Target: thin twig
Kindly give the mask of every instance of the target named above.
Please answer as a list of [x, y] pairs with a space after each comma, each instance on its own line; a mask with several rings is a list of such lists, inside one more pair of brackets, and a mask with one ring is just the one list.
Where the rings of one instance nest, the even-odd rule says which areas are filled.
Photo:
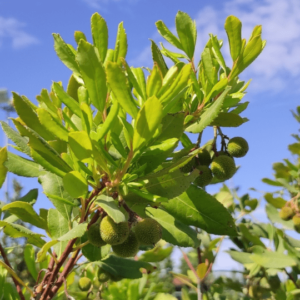
[[290, 279], [290, 281], [291, 279], [297, 289], [299, 289], [299, 287], [296, 281], [290, 273], [285, 269], [284, 270], [285, 272]]

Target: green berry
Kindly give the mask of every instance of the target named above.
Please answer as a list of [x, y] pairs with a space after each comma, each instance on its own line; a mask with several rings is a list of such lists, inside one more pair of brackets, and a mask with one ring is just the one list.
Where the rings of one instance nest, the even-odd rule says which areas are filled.
[[210, 166], [208, 165], [210, 165], [212, 161], [211, 157], [209, 153], [206, 149], [202, 149], [201, 152], [198, 153], [198, 158], [200, 165]]
[[211, 165], [211, 169], [213, 174], [217, 179], [222, 180], [226, 180], [232, 177], [236, 171], [236, 168], [234, 160], [229, 156], [225, 155], [221, 155], [219, 156], [214, 158]]
[[100, 224], [100, 232], [102, 240], [108, 244], [113, 245], [121, 244], [122, 243], [127, 239], [129, 232], [129, 226], [127, 222], [125, 222], [115, 223], [109, 216], [105, 216]]
[[105, 271], [105, 270], [100, 267], [99, 266], [98, 275], [98, 281], [101, 283], [107, 282], [110, 278], [110, 274]]
[[81, 291], [88, 291], [91, 287], [92, 283], [90, 279], [87, 277], [83, 277], [79, 279], [78, 285]]
[[116, 255], [122, 257], [132, 257], [136, 255], [139, 249], [139, 242], [134, 232], [131, 231], [129, 234], [128, 238], [122, 244], [114, 245], [112, 247], [113, 250]]
[[135, 233], [137, 238], [142, 245], [151, 245], [155, 244], [161, 239], [162, 233], [162, 229], [160, 225], [156, 220], [150, 218], [146, 218], [140, 221], [139, 221], [135, 227]]
[[206, 186], [211, 182], [213, 177], [212, 174], [212, 173], [209, 167], [204, 165], [197, 166], [197, 168], [200, 172], [200, 175], [195, 179], [194, 184], [195, 184], [200, 187], [202, 187]]
[[228, 143], [227, 148], [228, 153], [234, 157], [240, 158], [238, 157], [244, 157], [247, 153], [249, 149], [248, 143], [247, 142], [244, 138], [240, 137], [235, 137], [231, 139], [230, 139]]
[[292, 220], [293, 220], [294, 226], [295, 231], [299, 233], [300, 233], [300, 215], [295, 215]]
[[90, 227], [88, 230], [87, 235], [89, 242], [93, 245], [99, 247], [101, 247], [107, 244], [102, 240], [100, 233], [100, 224], [97, 222], [90, 226]]
[[281, 219], [286, 221], [292, 219], [294, 214], [294, 212], [292, 208], [290, 207], [284, 206], [286, 207], [284, 207], [280, 210], [279, 215]]
[[192, 171], [195, 165], [195, 157], [193, 157], [189, 162], [182, 167], [181, 166], [180, 171], [184, 173], [188, 173]]

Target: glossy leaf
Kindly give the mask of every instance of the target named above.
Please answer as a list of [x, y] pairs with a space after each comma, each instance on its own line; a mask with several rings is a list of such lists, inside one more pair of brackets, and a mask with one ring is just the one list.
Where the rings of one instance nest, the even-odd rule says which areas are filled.
[[163, 76], [165, 76], [168, 70], [168, 68], [164, 59], [158, 47], [155, 43], [155, 42], [151, 40], [151, 49], [153, 62], [157, 64]]
[[7, 152], [7, 147], [4, 147], [0, 149], [0, 188], [1, 188], [6, 178], [6, 175], [8, 170], [6, 166], [4, 164], [7, 160], [8, 155]]
[[7, 210], [12, 214], [16, 215], [19, 219], [23, 221], [31, 224], [35, 226], [43, 229], [47, 229], [47, 225], [45, 222], [45, 220], [40, 217], [35, 211], [31, 205], [25, 202], [21, 201], [15, 201], [13, 202], [8, 204], [3, 207], [2, 206], [2, 211], [6, 211]]
[[276, 208], [279, 209], [285, 206], [286, 202], [283, 198], [279, 197], [274, 198], [272, 194], [270, 193], [266, 193], [264, 196], [265, 200]]
[[181, 11], [179, 11], [176, 16], [176, 27], [177, 33], [179, 37], [182, 49], [187, 54], [190, 59], [193, 59], [196, 43], [197, 36], [196, 25], [192, 20], [188, 14]]
[[161, 88], [163, 79], [162, 74], [156, 62], [154, 65], [151, 73], [149, 77], [148, 77], [146, 90], [147, 92], [147, 97], [156, 96], [158, 92]]
[[236, 114], [231, 112], [227, 113], [220, 112], [210, 125], [212, 126], [229, 127], [237, 127], [243, 124], [244, 122], [243, 118]]
[[164, 22], [160, 20], [155, 23], [155, 24], [158, 30], [158, 31], [163, 38], [164, 38], [171, 44], [177, 48], [181, 50], [183, 49], [182, 45], [178, 38], [170, 31], [164, 23]]
[[37, 279], [38, 273], [36, 268], [35, 261], [35, 250], [32, 245], [28, 244], [27, 244], [24, 249], [24, 259], [29, 272], [36, 281]]
[[74, 153], [76, 157], [80, 160], [86, 159], [87, 158], [91, 158], [93, 149], [91, 141], [86, 131], [79, 131], [75, 132], [70, 132], [69, 135], [69, 145], [71, 149]]
[[211, 54], [209, 49], [207, 48], [205, 48], [202, 53], [201, 56], [201, 60], [203, 64], [204, 70], [205, 73], [210, 84], [213, 86], [217, 83], [217, 74], [214, 67]]
[[95, 203], [101, 207], [107, 214], [109, 216], [113, 219], [115, 223], [125, 222], [126, 220], [125, 216], [118, 206], [115, 202], [113, 198], [105, 195], [101, 195], [96, 198]]
[[65, 190], [74, 198], [85, 197], [88, 191], [88, 185], [86, 179], [82, 176], [80, 172], [76, 171], [73, 171], [66, 174], [63, 179], [63, 182]]
[[193, 133], [198, 133], [203, 131], [203, 129], [213, 122], [216, 117], [217, 117], [219, 113], [222, 108], [224, 100], [230, 89], [230, 87], [229, 87], [224, 90], [224, 91], [207, 110], [203, 113], [198, 121], [186, 128], [186, 131]]
[[208, 266], [207, 267], [206, 263], [200, 263], [197, 267], [196, 271], [198, 276], [200, 280], [203, 280], [206, 274]]
[[210, 39], [212, 44], [212, 48], [211, 49], [214, 55], [214, 56], [226, 75], [227, 75], [227, 73], [226, 64], [223, 56], [220, 50], [220, 45], [218, 40], [217, 37], [211, 34], [210, 35]]
[[228, 37], [230, 49], [230, 53], [233, 60], [234, 61], [237, 59], [241, 51], [242, 47], [242, 43], [241, 32], [242, 24], [238, 18], [234, 16], [228, 16], [225, 22], [225, 26], [224, 26]]
[[106, 69], [107, 75], [107, 81], [114, 95], [114, 98], [117, 100], [124, 110], [134, 118], [136, 118], [138, 111], [136, 105], [127, 85], [126, 81], [126, 77], [122, 70], [120, 66], [116, 63], [109, 62], [107, 65]]
[[94, 45], [98, 50], [99, 55], [102, 63], [105, 61], [108, 45], [108, 30], [106, 22], [103, 17], [98, 14], [99, 13], [95, 13], [92, 15], [91, 22], [91, 28]]
[[251, 258], [251, 253], [248, 253], [236, 251], [226, 251], [231, 257], [234, 260], [242, 264], [246, 264], [253, 263], [253, 260]]
[[63, 40], [59, 34], [53, 34], [54, 42], [54, 48], [58, 56], [63, 63], [70, 69], [74, 72], [77, 73], [79, 73], [79, 69], [77, 64], [75, 60], [75, 56], [74, 54], [69, 47]]
[[78, 63], [83, 80], [88, 91], [91, 102], [100, 112], [103, 112], [106, 102], [107, 93], [106, 80], [106, 76], [104, 68], [100, 60], [99, 59], [98, 52], [94, 46], [87, 42], [83, 40], [81, 40], [78, 47], [78, 51], [76, 55], [76, 60]]
[[147, 100], [140, 110], [137, 115], [134, 131], [133, 140], [133, 151], [138, 151], [141, 147], [145, 146], [152, 137], [161, 121], [162, 117], [162, 106], [159, 100], [154, 96]]
[[229, 235], [234, 236], [237, 234], [233, 218], [224, 206], [212, 196], [201, 189], [191, 185], [187, 190], [180, 195], [163, 204], [166, 211], [182, 222], [187, 225], [198, 227], [209, 233], [221, 235]]
[[199, 241], [197, 238], [197, 233], [192, 229], [175, 218], [172, 215], [161, 209], [150, 208], [146, 208], [146, 215], [156, 220], [162, 227], [162, 239], [174, 245], [182, 247], [196, 247], [199, 245]]
[[258, 236], [251, 234], [251, 233], [247, 227], [243, 224], [239, 224], [239, 227], [240, 231], [244, 238], [251, 242], [253, 245], [257, 245], [262, 247], [265, 248], [265, 247], [264, 243], [260, 240]]
[[83, 102], [83, 103], [80, 104], [80, 107], [82, 114], [81, 118], [82, 122], [83, 128], [86, 132], [90, 133], [91, 129], [93, 126], [93, 116], [92, 111], [89, 105], [88, 104]]
[[162, 248], [161, 246], [157, 245], [152, 249], [144, 252], [138, 259], [142, 261], [149, 262], [158, 262], [162, 261], [171, 255], [173, 248], [173, 247]]
[[124, 58], [126, 57], [127, 51], [127, 46], [128, 48], [127, 41], [127, 36], [125, 30], [123, 26], [123, 22], [121, 22], [118, 26], [118, 28], [115, 46], [114, 55], [114, 62], [118, 62], [118, 61], [121, 57]]

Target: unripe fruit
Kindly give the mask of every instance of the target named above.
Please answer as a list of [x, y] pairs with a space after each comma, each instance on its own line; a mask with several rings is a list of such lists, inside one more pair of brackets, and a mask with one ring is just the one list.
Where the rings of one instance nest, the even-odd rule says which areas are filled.
[[102, 283], [107, 282], [110, 278], [110, 274], [108, 274], [105, 270], [100, 267], [98, 271], [98, 281]]
[[215, 157], [211, 165], [211, 169], [213, 174], [217, 179], [222, 180], [226, 180], [232, 177], [236, 171], [236, 167], [233, 158], [230, 157], [225, 155], [220, 155], [222, 156]]
[[184, 173], [188, 173], [192, 171], [195, 165], [195, 157], [193, 157], [189, 162], [182, 167], [181, 166], [180, 171]]
[[286, 207], [286, 206], [284, 207], [280, 210], [279, 215], [281, 219], [287, 221], [291, 219], [292, 219], [292, 218], [294, 214], [294, 212], [292, 208], [290, 207]]
[[156, 220], [150, 218], [146, 218], [140, 221], [139, 221], [135, 227], [135, 233], [137, 238], [141, 244], [146, 245], [151, 245], [155, 244], [161, 239], [162, 233], [162, 229], [160, 225]]
[[299, 233], [300, 233], [300, 215], [295, 215], [292, 220], [293, 220], [294, 226], [295, 231]]
[[127, 239], [129, 232], [129, 226], [127, 222], [124, 222], [116, 223], [108, 216], [105, 216], [100, 224], [100, 232], [102, 240], [108, 244], [113, 245], [121, 244], [122, 243]]
[[90, 226], [90, 227], [88, 230], [87, 235], [89, 242], [93, 245], [99, 247], [101, 247], [107, 244], [102, 240], [100, 233], [100, 224], [97, 222]]
[[228, 143], [227, 148], [228, 153], [234, 157], [242, 157], [246, 155], [249, 149], [248, 143], [247, 142], [244, 138], [240, 137], [235, 137], [231, 139], [230, 139]]
[[87, 277], [82, 277], [81, 279], [80, 277], [78, 284], [81, 291], [88, 291], [91, 287], [92, 284], [91, 280]]
[[212, 161], [211, 157], [209, 153], [206, 149], [202, 149], [201, 152], [198, 153], [198, 158], [200, 165], [210, 166], [208, 165], [210, 165]]
[[207, 185], [211, 182], [213, 177], [212, 174], [212, 173], [209, 167], [204, 165], [202, 166], [197, 166], [197, 168], [200, 172], [200, 175], [195, 179], [194, 184], [196, 184], [198, 186], [203, 187]]
[[139, 242], [134, 232], [131, 231], [129, 234], [128, 238], [121, 244], [111, 246], [115, 254], [121, 257], [132, 257], [136, 255], [139, 249]]

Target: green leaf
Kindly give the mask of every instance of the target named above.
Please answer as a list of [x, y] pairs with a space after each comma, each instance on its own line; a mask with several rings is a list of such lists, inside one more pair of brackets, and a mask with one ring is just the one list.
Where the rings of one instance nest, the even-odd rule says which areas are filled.
[[257, 245], [262, 247], [265, 248], [266, 248], [264, 244], [260, 239], [258, 236], [251, 234], [251, 233], [248, 229], [245, 224], [239, 224], [239, 228], [241, 233], [243, 237], [244, 238], [251, 242], [253, 245]]
[[112, 218], [115, 223], [125, 222], [126, 220], [125, 216], [122, 212], [118, 206], [115, 202], [113, 198], [105, 195], [100, 195], [99, 197], [98, 195], [95, 201], [95, 204], [99, 205], [107, 214], [108, 216]]
[[183, 50], [182, 44], [181, 43], [177, 37], [170, 31], [164, 23], [164, 22], [160, 20], [155, 23], [155, 24], [158, 30], [158, 31], [162, 37], [166, 39], [169, 43], [181, 50]]
[[68, 130], [61, 124], [56, 121], [58, 120], [53, 119], [51, 115], [47, 110], [42, 108], [38, 108], [37, 111], [38, 117], [41, 124], [47, 128], [48, 131], [55, 136], [64, 141], [67, 141], [68, 139]]
[[234, 260], [242, 264], [246, 264], [253, 263], [253, 260], [249, 257], [251, 257], [251, 253], [242, 252], [236, 251], [226, 251], [231, 257]]
[[210, 35], [210, 39], [212, 44], [212, 48], [211, 49], [217, 61], [223, 70], [224, 70], [225, 76], [227, 76], [227, 70], [225, 61], [222, 54], [220, 50], [220, 46], [219, 42], [217, 38], [218, 37], [211, 34]]
[[252, 254], [249, 258], [261, 266], [265, 268], [273, 268], [280, 269], [288, 267], [296, 266], [297, 264], [297, 260], [296, 262], [295, 258], [283, 253], [281, 253], [270, 251], [265, 250], [263, 253], [256, 254]]
[[12, 223], [4, 222], [5, 221], [0, 221], [0, 227], [5, 227], [3, 232], [13, 238], [18, 238], [23, 237], [27, 238], [27, 243], [32, 244], [40, 248], [41, 247], [45, 244], [45, 241], [41, 238], [43, 235], [35, 233], [23, 226]]
[[177, 298], [170, 294], [162, 293], [158, 293], [153, 300], [177, 300]]
[[37, 279], [38, 273], [36, 268], [35, 261], [35, 250], [32, 245], [28, 244], [27, 244], [24, 249], [24, 259], [29, 272], [36, 281]]
[[8, 170], [4, 163], [7, 161], [8, 155], [7, 151], [7, 147], [4, 147], [0, 149], [0, 188], [1, 188], [6, 178], [6, 175]]
[[62, 236], [61, 236], [58, 238], [50, 241], [45, 244], [44, 245], [41, 250], [37, 253], [37, 262], [41, 262], [46, 259], [46, 255], [50, 248], [60, 242], [67, 242], [69, 241], [83, 236], [87, 229], [87, 223], [83, 223], [74, 227]]
[[[141, 103], [142, 103], [147, 99], [146, 90], [146, 84], [145, 79], [144, 72], [142, 68], [135, 68], [131, 67], [131, 70], [134, 76], [135, 77], [139, 87], [139, 92], [137, 89], [137, 91], [142, 99]], [[134, 86], [135, 89], [138, 87]]]
[[237, 127], [243, 124], [244, 122], [243, 118], [236, 114], [231, 112], [227, 113], [220, 112], [210, 125], [211, 126], [230, 127]]
[[215, 84], [209, 93], [205, 98], [205, 103], [209, 101], [212, 98], [216, 96], [221, 92], [222, 92], [227, 85], [228, 84], [228, 80], [227, 78], [223, 78]]
[[192, 20], [188, 14], [181, 11], [178, 11], [177, 15], [176, 16], [176, 27], [177, 33], [179, 37], [182, 49], [187, 54], [190, 59], [193, 59], [196, 43], [197, 35], [196, 24]]
[[[88, 244], [82, 248], [82, 253], [88, 260], [92, 262], [101, 260], [107, 256], [111, 249], [111, 245], [108, 245], [108, 244], [99, 248], [89, 243], [90, 244]], [[87, 235], [87, 233], [85, 233], [84, 236], [81, 237], [81, 243], [83, 243], [87, 241], [88, 240]]]
[[118, 28], [115, 46], [114, 55], [114, 62], [119, 62], [117, 61], [121, 58], [125, 58], [127, 53], [127, 46], [128, 48], [127, 41], [127, 36], [125, 30], [123, 26], [123, 22], [121, 22], [118, 26]]
[[166, 203], [163, 203], [165, 210], [177, 219], [187, 225], [198, 227], [212, 234], [236, 236], [237, 234], [234, 221], [231, 215], [228, 211], [222, 204], [209, 194], [203, 190], [192, 185], [185, 191], [185, 192]]
[[156, 220], [162, 227], [162, 239], [174, 245], [182, 247], [196, 247], [199, 245], [199, 241], [197, 238], [197, 233], [192, 229], [188, 226], [184, 224], [171, 215], [165, 211], [161, 209], [149, 208], [149, 206], [146, 210], [146, 215]]
[[[68, 220], [64, 218], [62, 214], [57, 210], [51, 208], [48, 213], [47, 220], [48, 226], [48, 230], [52, 239], [57, 239], [65, 234], [70, 230], [69, 228], [69, 224]], [[54, 250], [58, 258], [59, 258], [65, 249], [68, 242], [64, 241], [65, 242], [60, 242], [54, 246]]]
[[242, 112], [248, 107], [249, 103], [250, 102], [243, 102], [245, 103], [240, 103], [236, 105], [238, 106], [234, 109], [230, 111], [230, 113], [239, 114]]
[[80, 107], [82, 114], [81, 118], [82, 122], [83, 128], [86, 132], [90, 133], [91, 129], [93, 126], [93, 115], [92, 111], [90, 107], [87, 103], [82, 102], [80, 105]]
[[217, 117], [219, 113], [222, 108], [224, 100], [230, 89], [230, 87], [227, 87], [224, 91], [215, 101], [200, 117], [198, 121], [191, 125], [186, 128], [186, 131], [193, 133], [199, 133], [203, 131], [205, 127], [206, 127]]
[[34, 111], [24, 99], [17, 94], [13, 92], [13, 101], [14, 107], [19, 116], [26, 125], [37, 132], [42, 137], [47, 140], [53, 140], [54, 136], [43, 126], [41, 124], [38, 118], [38, 117]]
[[126, 81], [126, 77], [121, 68], [117, 63], [109, 62], [108, 63], [106, 68], [107, 76], [107, 81], [113, 93], [115, 99], [117, 100], [124, 110], [134, 118], [136, 118], [138, 111], [137, 107], [127, 85]]
[[136, 119], [133, 138], [133, 150], [135, 152], [147, 144], [151, 138], [152, 138], [162, 119], [162, 106], [159, 100], [154, 96], [146, 101], [138, 113]]
[[106, 258], [101, 261], [102, 262], [97, 262], [99, 266], [105, 270], [107, 272], [117, 277], [133, 279], [141, 278], [142, 274], [140, 270], [142, 268], [147, 270], [148, 271], [152, 271], [153, 269], [152, 265], [146, 262], [132, 260], [119, 257], [112, 255], [111, 255]]
[[99, 13], [94, 13], [91, 18], [91, 28], [94, 46], [98, 49], [98, 51], [102, 64], [105, 60], [108, 46], [108, 30], [106, 22], [103, 17], [98, 14]]
[[82, 176], [80, 172], [76, 171], [71, 171], [64, 176], [63, 181], [64, 187], [67, 192], [74, 198], [85, 197], [88, 191], [88, 185], [86, 179]]
[[230, 49], [231, 56], [234, 62], [237, 59], [240, 54], [242, 47], [242, 43], [241, 32], [242, 24], [238, 18], [234, 16], [228, 16], [225, 22], [225, 26], [224, 26], [228, 37]]
[[73, 200], [71, 196], [65, 191], [62, 178], [61, 178], [54, 174], [48, 173], [46, 173], [46, 174], [39, 177], [39, 181], [41, 184], [43, 188], [44, 193], [49, 196], [49, 198], [52, 203], [55, 207], [62, 215], [66, 219], [70, 221], [70, 218], [72, 210], [72, 206], [64, 202], [51, 197], [51, 195], [54, 195], [67, 200], [73, 203]]
[[286, 221], [282, 220], [279, 215], [279, 213], [276, 208], [268, 204], [265, 207], [267, 215], [270, 221], [273, 223], [281, 224], [282, 225], [284, 229], [290, 230], [294, 230], [294, 225], [292, 220]]
[[71, 51], [69, 47], [63, 40], [59, 34], [53, 34], [54, 42], [54, 48], [58, 56], [63, 63], [70, 69], [74, 72], [78, 74], [80, 73], [79, 70], [78, 66], [75, 60], [75, 56], [73, 52]]
[[56, 95], [62, 103], [63, 103], [75, 114], [79, 117], [81, 117], [81, 112], [80, 108], [79, 103], [65, 92], [63, 88], [59, 83], [55, 82], [53, 84], [53, 89]]
[[74, 132], [70, 132], [69, 135], [69, 145], [71, 149], [74, 153], [76, 157], [80, 160], [86, 159], [91, 157], [92, 155], [93, 149], [91, 141], [86, 131], [78, 131]]
[[263, 178], [262, 181], [263, 182], [270, 185], [275, 186], [282, 186], [282, 184], [278, 182], [267, 178]]
[[218, 79], [217, 76], [210, 51], [210, 49], [209, 48], [205, 48], [202, 53], [201, 56], [201, 60], [203, 63], [204, 71], [210, 84], [213, 86], [216, 84]]
[[139, 256], [138, 260], [148, 262], [158, 262], [162, 261], [171, 255], [173, 248], [173, 247], [162, 248], [161, 246], [157, 245], [156, 247], [150, 250], [146, 251], [140, 256]]
[[272, 194], [270, 193], [266, 193], [264, 196], [265, 200], [276, 208], [279, 209], [285, 206], [286, 202], [283, 198], [279, 197], [274, 198]]
[[26, 144], [28, 144], [28, 138], [24, 137], [23, 137], [16, 131], [11, 128], [6, 122], [2, 121], [0, 121], [2, 128], [8, 138], [12, 140], [18, 147], [22, 152], [28, 155], [30, 155], [30, 147]]
[[99, 125], [97, 132], [97, 137], [98, 141], [102, 139], [109, 131], [112, 127], [112, 124], [116, 122], [118, 115], [119, 110], [119, 106], [118, 102], [114, 102], [111, 107], [108, 115], [101, 127]]
[[47, 224], [46, 224], [44, 219], [43, 219], [36, 213], [31, 205], [25, 202], [19, 201], [15, 201], [2, 207], [2, 211], [4, 211], [8, 210], [10, 213], [15, 215], [24, 222], [27, 222], [35, 226], [46, 230], [47, 228]]
[[158, 92], [161, 88], [162, 86], [163, 78], [162, 73], [157, 64], [155, 62], [153, 68], [149, 77], [148, 77], [146, 90], [147, 94], [148, 97], [155, 96], [156, 96]]
[[106, 76], [104, 68], [98, 56], [98, 52], [94, 46], [87, 42], [83, 40], [81, 40], [78, 47], [78, 51], [76, 55], [76, 60], [78, 63], [83, 80], [88, 91], [91, 102], [100, 112], [103, 112], [106, 102], [107, 93], [106, 80]]
[[87, 39], [84, 33], [80, 31], [75, 31], [74, 33], [74, 37], [77, 44], [79, 44], [80, 40], [83, 39], [86, 41]]
[[151, 42], [151, 46], [152, 58], [154, 62], [155, 63], [157, 64], [163, 76], [164, 77], [168, 71], [168, 68], [160, 51], [158, 47], [152, 39]]

